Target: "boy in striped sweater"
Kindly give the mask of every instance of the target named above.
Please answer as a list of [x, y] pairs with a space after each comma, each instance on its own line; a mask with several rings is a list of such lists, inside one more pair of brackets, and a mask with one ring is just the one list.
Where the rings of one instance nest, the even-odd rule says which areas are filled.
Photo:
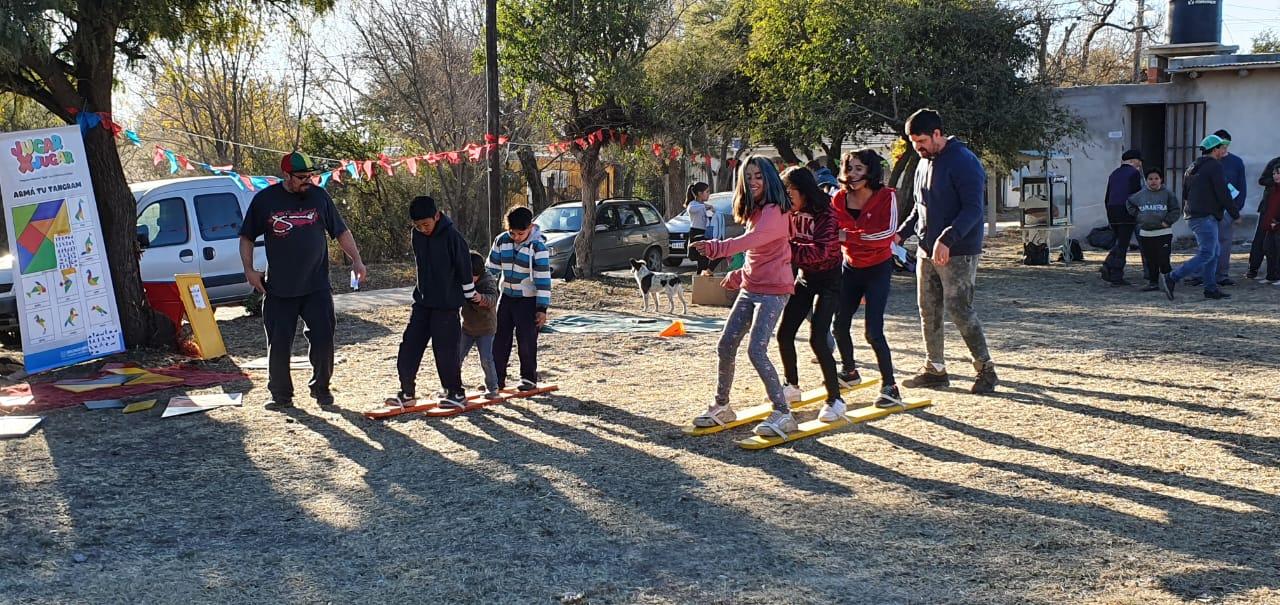
[[551, 290], [551, 272], [548, 249], [538, 227], [533, 224], [533, 214], [528, 207], [515, 207], [506, 214], [507, 230], [496, 237], [492, 245], [486, 265], [490, 273], [500, 280], [501, 293], [497, 309], [497, 331], [494, 342], [493, 353], [500, 388], [505, 388], [509, 361], [514, 337], [520, 362], [520, 382], [517, 390], [525, 391], [537, 389], [537, 338], [539, 330], [546, 322]]

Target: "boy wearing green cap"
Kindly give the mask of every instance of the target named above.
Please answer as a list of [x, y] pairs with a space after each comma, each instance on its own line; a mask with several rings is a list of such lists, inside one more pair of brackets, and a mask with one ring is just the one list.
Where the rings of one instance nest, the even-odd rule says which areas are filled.
[[[334, 364], [336, 319], [329, 277], [327, 236], [336, 240], [352, 261], [352, 270], [361, 282], [367, 275], [354, 239], [326, 191], [313, 185], [316, 168], [311, 157], [295, 152], [283, 156], [281, 164], [284, 180], [259, 191], [252, 200], [240, 229], [240, 254], [247, 282], [264, 296], [262, 312], [268, 347], [270, 408], [287, 408], [293, 406], [293, 386], [290, 371], [290, 359], [298, 318], [305, 324], [304, 335], [309, 343], [309, 358], [313, 373], [309, 384], [311, 394], [321, 406], [333, 405], [334, 398], [329, 389]], [[253, 268], [254, 240], [264, 236], [268, 268], [265, 274]]]
[[1183, 188], [1185, 203], [1184, 213], [1197, 242], [1197, 253], [1177, 269], [1159, 279], [1160, 288], [1170, 300], [1174, 300], [1174, 289], [1178, 281], [1190, 275], [1199, 274], [1203, 282], [1205, 299], [1225, 299], [1231, 296], [1220, 291], [1216, 278], [1219, 248], [1218, 235], [1218, 226], [1225, 212], [1235, 220], [1239, 220], [1239, 212], [1230, 194], [1220, 160], [1226, 154], [1227, 148], [1223, 139], [1216, 135], [1209, 135], [1200, 143], [1203, 154], [1186, 172]]

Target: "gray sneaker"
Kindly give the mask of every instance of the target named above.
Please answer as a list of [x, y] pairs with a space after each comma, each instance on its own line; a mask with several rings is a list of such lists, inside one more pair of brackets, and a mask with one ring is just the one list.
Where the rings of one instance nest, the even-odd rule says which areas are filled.
[[798, 425], [793, 415], [789, 412], [774, 410], [767, 419], [758, 424], [753, 430], [753, 434], [764, 437], [780, 437], [785, 439], [790, 434], [798, 431]]
[[736, 413], [728, 403], [724, 405], [713, 405], [709, 407], [707, 411], [693, 419], [694, 426], [704, 428], [712, 427], [718, 425], [722, 426], [736, 420]]

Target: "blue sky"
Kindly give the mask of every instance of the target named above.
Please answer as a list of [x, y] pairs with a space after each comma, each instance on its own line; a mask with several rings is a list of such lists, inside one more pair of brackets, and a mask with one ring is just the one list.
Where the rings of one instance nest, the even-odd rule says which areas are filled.
[[1265, 29], [1270, 28], [1280, 30], [1280, 0], [1224, 0], [1222, 37], [1224, 44], [1241, 46], [1241, 52], [1248, 52], [1252, 38]]

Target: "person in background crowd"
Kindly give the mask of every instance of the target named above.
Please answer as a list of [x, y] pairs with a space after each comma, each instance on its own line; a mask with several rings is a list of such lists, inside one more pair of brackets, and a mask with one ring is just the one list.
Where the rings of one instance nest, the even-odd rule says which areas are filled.
[[1264, 189], [1259, 203], [1258, 210], [1260, 219], [1251, 246], [1249, 260], [1249, 265], [1246, 275], [1246, 279], [1258, 279], [1265, 282], [1266, 278], [1257, 278], [1264, 258], [1263, 245], [1265, 234], [1261, 217], [1268, 212], [1269, 205], [1268, 201], [1278, 184], [1274, 177], [1276, 169], [1280, 167], [1280, 156], [1269, 161], [1259, 178], [1258, 182]]
[[1264, 202], [1265, 210], [1259, 217], [1259, 224], [1264, 232], [1264, 240], [1262, 246], [1263, 255], [1266, 259], [1266, 274], [1263, 281], [1280, 287], [1280, 187], [1274, 184], [1280, 181], [1280, 162], [1276, 162], [1272, 168], [1271, 179], [1272, 185], [1268, 186], [1266, 190], [1267, 198]]
[[1181, 214], [1181, 205], [1174, 194], [1164, 187], [1162, 170], [1158, 168], [1151, 168], [1146, 171], [1146, 188], [1132, 195], [1127, 202], [1127, 210], [1135, 219], [1138, 229], [1138, 240], [1145, 266], [1149, 267], [1148, 282], [1142, 291], [1155, 291], [1159, 289], [1158, 280], [1171, 271], [1170, 261], [1173, 223], [1177, 221]]
[[1108, 179], [1105, 196], [1105, 205], [1109, 223], [1115, 237], [1114, 242], [1100, 270], [1102, 279], [1114, 286], [1129, 285], [1123, 276], [1129, 248], [1135, 228], [1134, 219], [1127, 211], [1126, 204], [1129, 197], [1143, 189], [1142, 162], [1140, 152], [1134, 148], [1123, 153], [1121, 165], [1112, 171]]
[[[709, 260], [692, 247], [692, 243], [706, 239], [709, 220], [714, 218], [715, 208], [706, 203], [710, 195], [710, 186], [703, 182], [696, 182], [688, 187], [686, 197], [686, 206], [689, 218], [690, 224], [686, 246], [689, 257], [697, 263], [697, 274], [703, 274], [707, 272], [709, 267]], [[659, 270], [652, 267], [654, 271]]]
[[1217, 270], [1216, 262], [1219, 251], [1218, 225], [1225, 213], [1238, 221], [1239, 212], [1230, 196], [1220, 160], [1226, 153], [1226, 145], [1218, 135], [1208, 135], [1201, 143], [1202, 154], [1188, 170], [1184, 178], [1185, 204], [1184, 213], [1197, 242], [1197, 253], [1181, 266], [1159, 280], [1160, 286], [1170, 300], [1174, 300], [1174, 289], [1179, 280], [1200, 271], [1204, 288], [1204, 297], [1208, 299], [1223, 299], [1231, 297], [1220, 290], [1215, 278]]
[[[1229, 149], [1232, 142], [1230, 133], [1225, 130], [1218, 130], [1213, 134], [1223, 141], [1223, 147], [1228, 150], [1220, 161], [1231, 201], [1237, 211], [1242, 210], [1246, 199], [1247, 187], [1244, 162], [1240, 157], [1230, 153]], [[1233, 245], [1235, 220], [1225, 213], [1219, 222], [1218, 233], [1218, 257], [1215, 262], [1216, 273], [1215, 280], [1218, 286], [1231, 286], [1236, 284], [1229, 276], [1230, 255]], [[1202, 280], [1194, 277], [1187, 280], [1188, 285], [1201, 285]]]

